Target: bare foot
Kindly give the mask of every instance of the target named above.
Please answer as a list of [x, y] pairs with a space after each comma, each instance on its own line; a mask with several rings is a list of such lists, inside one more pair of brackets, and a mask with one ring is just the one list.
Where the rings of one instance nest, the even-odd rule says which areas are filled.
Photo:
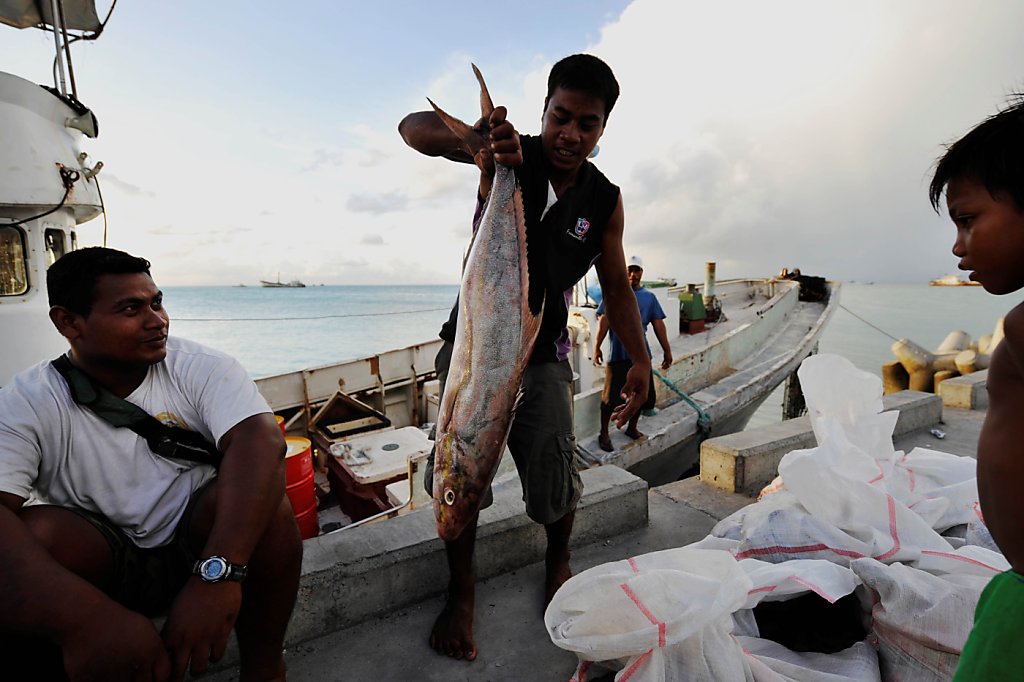
[[608, 452], [612, 452], [614, 448], [609, 435], [605, 434], [599, 435], [599, 445], [602, 450]]
[[242, 661], [240, 665], [240, 671], [239, 682], [286, 682], [287, 678], [286, 671], [286, 665], [282, 654], [276, 661], [260, 665], [255, 665]]
[[472, 592], [468, 597], [450, 592], [446, 605], [435, 621], [429, 640], [430, 646], [440, 654], [457, 659], [475, 660], [478, 653], [472, 636], [474, 600]]
[[644, 437], [644, 434], [637, 429], [638, 428], [633, 427], [625, 431], [626, 435], [630, 437], [631, 439], [636, 440]]
[[558, 590], [568, 579], [572, 577], [572, 572], [569, 563], [569, 558], [567, 554], [563, 559], [558, 560], [546, 559], [546, 571], [545, 594], [544, 606], [545, 610]]

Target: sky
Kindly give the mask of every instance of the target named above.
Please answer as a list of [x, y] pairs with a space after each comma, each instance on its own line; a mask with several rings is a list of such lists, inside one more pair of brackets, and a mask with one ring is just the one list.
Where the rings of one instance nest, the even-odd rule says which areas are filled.
[[[576, 52], [594, 53], [613, 66], [622, 94], [608, 122], [595, 163], [624, 192], [626, 254], [644, 258], [647, 276], [701, 282], [706, 261], [716, 261], [719, 279], [771, 276], [784, 267], [844, 281], [922, 282], [956, 270], [951, 223], [931, 209], [926, 190], [934, 162], [947, 145], [1024, 88], [1024, 4], [1017, 0], [781, 1], [605, 0], [518, 3], [313, 1], [287, 12], [288, 3], [180, 0], [171, 4], [120, 0], [100, 40], [73, 46], [79, 97], [100, 120], [100, 136], [83, 144], [93, 160], [105, 163], [100, 177], [109, 223], [109, 245], [149, 258], [160, 285], [255, 285], [259, 279], [300, 279], [309, 284], [456, 284], [475, 202], [476, 168], [421, 156], [404, 145], [396, 126], [406, 113], [427, 108], [426, 96], [468, 122], [478, 118], [478, 90], [469, 63], [480, 66], [496, 103], [505, 104], [519, 132], [538, 134], [548, 71], [557, 59]], [[52, 35], [0, 26], [0, 69], [40, 83], [51, 83]], [[102, 218], [79, 227], [82, 244], [102, 243]]]

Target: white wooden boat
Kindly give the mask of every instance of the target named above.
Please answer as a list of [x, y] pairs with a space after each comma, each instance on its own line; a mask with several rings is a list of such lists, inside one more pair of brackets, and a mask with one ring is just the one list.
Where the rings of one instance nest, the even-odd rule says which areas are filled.
[[[774, 278], [724, 281], [715, 286], [723, 317], [698, 334], [670, 333], [674, 363], [663, 375], [672, 383], [657, 381], [657, 414], [641, 418], [639, 427], [646, 437], [635, 441], [620, 433], [613, 433], [614, 452], [603, 452], [597, 445], [603, 370], [593, 364], [591, 330], [596, 330], [595, 308], [574, 306], [569, 324], [576, 337], [570, 359], [577, 379], [574, 405], [580, 467], [617, 464], [655, 485], [678, 479], [696, 466], [701, 440], [742, 430], [758, 407], [814, 350], [823, 329], [838, 305], [838, 283], [829, 283], [830, 297], [818, 302], [800, 300], [799, 282]], [[341, 485], [346, 496], [356, 491], [376, 503], [348, 517], [353, 520], [393, 514], [425, 503], [418, 479], [408, 483], [408, 472], [430, 451], [424, 426], [436, 420], [438, 397], [433, 361], [442, 341], [437, 339], [355, 360], [262, 378], [256, 383], [274, 410], [285, 418], [288, 432], [310, 436], [318, 450], [317, 460], [328, 472], [331, 486]], [[679, 330], [677, 296], [683, 287], [654, 289], [661, 299], [669, 330]], [[387, 453], [374, 452], [383, 433], [393, 431], [395, 448]], [[700, 425], [698, 411], [674, 390], [685, 391], [708, 418], [706, 426]], [[330, 451], [359, 452], [364, 462], [353, 462]], [[383, 473], [374, 456], [389, 460]], [[338, 411], [338, 400], [347, 401], [348, 408]], [[514, 469], [507, 475], [496, 480], [514, 479]]]

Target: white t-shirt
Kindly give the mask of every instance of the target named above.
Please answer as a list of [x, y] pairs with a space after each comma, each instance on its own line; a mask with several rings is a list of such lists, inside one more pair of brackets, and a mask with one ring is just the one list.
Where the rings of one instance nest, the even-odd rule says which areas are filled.
[[[0, 392], [0, 490], [26, 498], [33, 494], [40, 502], [80, 508], [101, 514], [123, 529], [141, 548], [158, 547], [170, 540], [191, 494], [216, 475], [211, 466], [164, 458], [152, 452], [143, 438], [127, 428], [114, 427], [87, 408], [75, 404], [63, 378], [47, 361], [18, 374]], [[165, 423], [196, 431], [216, 444], [229, 429], [252, 415], [271, 412], [266, 402], [240, 364], [228, 355], [187, 340], [170, 336], [165, 360], [151, 367], [141, 385], [126, 399]]]

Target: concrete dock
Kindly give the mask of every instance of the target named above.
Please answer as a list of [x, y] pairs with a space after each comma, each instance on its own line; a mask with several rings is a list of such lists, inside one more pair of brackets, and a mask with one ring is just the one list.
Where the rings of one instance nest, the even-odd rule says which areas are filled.
[[[426, 643], [433, 622], [443, 605], [447, 573], [443, 548], [434, 531], [432, 513], [428, 508], [385, 522], [307, 540], [299, 600], [289, 629], [287, 657], [290, 681], [307, 682], [368, 679], [441, 681], [478, 680], [569, 680], [578, 663], [575, 655], [553, 646], [542, 622], [544, 532], [525, 517], [518, 484], [495, 490], [495, 504], [482, 513], [476, 552], [478, 577], [475, 634], [479, 655], [474, 663], [438, 656]], [[649, 490], [641, 479], [612, 466], [583, 471], [586, 492], [577, 512], [572, 564], [576, 573], [593, 566], [667, 548], [683, 546], [704, 538], [718, 521], [747, 504], [773, 476], [779, 458], [791, 449], [815, 446], [808, 419], [801, 418], [706, 441], [701, 449], [702, 475]], [[944, 382], [942, 396], [905, 391], [885, 397], [885, 408], [900, 410], [894, 439], [897, 450], [909, 451], [920, 446], [973, 458], [986, 404], [984, 372]], [[218, 682], [237, 680], [237, 668], [226, 668], [201, 678]], [[942, 440], [931, 433], [934, 428], [945, 434]]]

